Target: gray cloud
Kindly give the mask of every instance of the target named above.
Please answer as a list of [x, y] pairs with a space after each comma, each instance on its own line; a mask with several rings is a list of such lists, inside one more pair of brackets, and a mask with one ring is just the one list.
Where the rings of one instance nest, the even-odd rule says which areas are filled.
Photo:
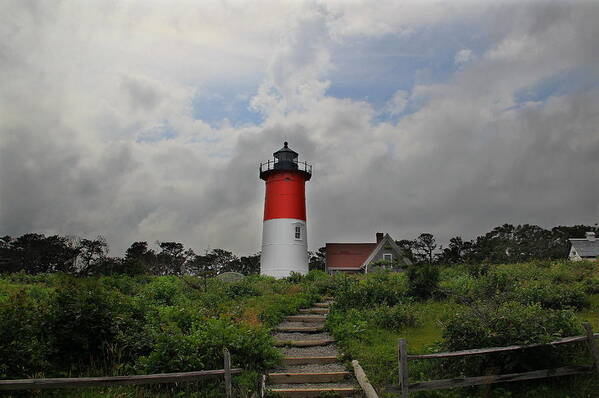
[[[598, 6], [586, 2], [479, 5], [462, 12], [444, 6], [429, 15], [420, 4], [399, 10], [381, 3], [380, 7], [315, 5], [276, 7], [260, 15], [245, 10], [212, 8], [177, 11], [129, 8], [121, 14], [117, 9], [83, 10], [67, 2], [59, 9], [28, 8], [22, 2], [6, 3], [1, 14], [14, 17], [1, 27], [0, 51], [0, 234], [17, 235], [32, 231], [106, 237], [117, 254], [135, 240], [178, 240], [196, 249], [222, 247], [249, 254], [260, 249], [263, 184], [258, 178], [258, 162], [266, 160], [286, 139], [301, 157], [314, 163], [314, 177], [308, 184], [309, 231], [310, 247], [315, 249], [326, 241], [371, 240], [375, 231], [387, 231], [397, 238], [410, 238], [426, 230], [445, 240], [457, 234], [469, 238], [502, 223], [574, 224], [599, 222], [599, 88], [587, 85], [537, 100], [518, 103], [516, 94], [564, 72], [584, 70], [591, 81], [599, 79]], [[336, 69], [328, 49], [333, 41], [393, 34], [407, 35], [420, 27], [469, 18], [475, 13], [488, 29], [489, 43], [443, 83], [420, 83], [401, 96], [401, 106], [421, 98], [419, 109], [395, 122], [379, 122], [380, 112], [364, 101], [327, 97], [328, 80]], [[214, 128], [191, 116], [190, 103], [198, 86], [212, 78], [223, 82], [233, 73], [255, 76], [257, 70], [263, 83], [252, 104], [266, 115], [263, 124]], [[258, 24], [254, 33], [250, 20], [277, 21]], [[76, 17], [86, 23], [70, 31]], [[148, 51], [147, 37], [154, 41], [155, 53]], [[193, 16], [203, 15], [203, 26], [194, 21]]]

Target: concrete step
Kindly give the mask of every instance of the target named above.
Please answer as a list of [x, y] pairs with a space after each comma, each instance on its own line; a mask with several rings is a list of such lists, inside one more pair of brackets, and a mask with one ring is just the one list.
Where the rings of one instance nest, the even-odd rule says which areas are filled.
[[325, 330], [323, 326], [290, 326], [288, 327], [284, 326], [280, 326], [275, 329], [275, 330], [281, 332], [291, 332], [310, 333], [314, 333], [321, 332]]
[[340, 371], [336, 372], [329, 372], [307, 373], [270, 373], [267, 375], [269, 383], [276, 384], [293, 384], [316, 383], [331, 383], [340, 382], [351, 376], [350, 372], [344, 371]]
[[304, 347], [321, 346], [330, 344], [335, 343], [335, 339], [320, 339], [318, 340], [275, 340], [275, 346], [280, 347], [286, 346], [295, 347]]
[[287, 316], [286, 315], [285, 320], [289, 322], [298, 322], [315, 323], [322, 322], [324, 323], [326, 319], [327, 318], [321, 315], [290, 315], [292, 316]]
[[282, 397], [307, 398], [326, 396], [330, 395], [334, 396], [347, 397], [357, 396], [361, 391], [360, 389], [351, 386], [347, 387], [324, 387], [309, 386], [311, 387], [291, 388], [273, 388], [269, 390], [277, 396]]
[[313, 307], [315, 308], [299, 309], [299, 311], [300, 313], [305, 314], [327, 314], [329, 313], [329, 309], [327, 308], [321, 308]]
[[313, 305], [316, 307], [325, 308], [329, 308], [330, 304], [327, 302], [322, 302], [318, 303], [314, 303]]
[[337, 356], [325, 356], [303, 357], [292, 357], [288, 356], [283, 358], [282, 364], [286, 366], [302, 365], [311, 364], [327, 364], [336, 363], [338, 360]]

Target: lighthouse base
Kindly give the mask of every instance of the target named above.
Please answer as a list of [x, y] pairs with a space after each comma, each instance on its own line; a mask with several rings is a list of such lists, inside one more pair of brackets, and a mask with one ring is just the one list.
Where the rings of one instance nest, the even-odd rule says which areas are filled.
[[277, 218], [264, 221], [263, 228], [262, 250], [260, 262], [260, 271], [262, 275], [272, 276], [278, 278], [283, 278], [289, 276], [293, 273], [307, 274], [308, 270], [308, 258], [306, 224], [304, 220], [294, 219]]

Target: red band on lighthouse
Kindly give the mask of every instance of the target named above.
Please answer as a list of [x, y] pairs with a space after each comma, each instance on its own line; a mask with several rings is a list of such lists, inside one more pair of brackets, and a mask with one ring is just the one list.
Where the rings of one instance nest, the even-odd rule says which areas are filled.
[[268, 176], [266, 180], [266, 192], [264, 212], [264, 220], [276, 219], [280, 218], [301, 220], [306, 221], [305, 190], [305, 179], [301, 174], [294, 172], [278, 172]]

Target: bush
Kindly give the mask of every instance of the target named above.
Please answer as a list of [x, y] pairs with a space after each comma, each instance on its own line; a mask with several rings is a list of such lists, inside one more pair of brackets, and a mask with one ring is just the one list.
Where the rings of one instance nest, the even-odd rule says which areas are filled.
[[591, 277], [593, 278], [589, 278], [584, 282], [584, 286], [586, 293], [591, 294], [598, 294], [599, 292], [599, 277]]
[[380, 306], [368, 312], [367, 316], [370, 322], [379, 327], [394, 330], [399, 330], [407, 326], [412, 327], [418, 325], [418, 318], [412, 305], [401, 304], [392, 307]]
[[333, 311], [327, 316], [326, 325], [327, 329], [331, 331], [332, 334], [335, 338], [343, 343], [352, 338], [359, 338], [362, 333], [366, 331], [368, 324], [368, 322], [362, 311], [355, 309], [349, 309], [351, 310], [341, 312], [339, 311]]
[[182, 298], [182, 283], [177, 277], [171, 276], [162, 276], [155, 278], [145, 285], [141, 294], [146, 300], [155, 305], [172, 305], [178, 303]]
[[244, 297], [257, 296], [261, 295], [261, 293], [258, 289], [251, 285], [243, 282], [235, 283], [229, 285], [227, 289], [227, 296], [231, 299], [236, 299]]
[[422, 299], [426, 299], [431, 297], [438, 291], [439, 277], [439, 270], [437, 266], [430, 264], [422, 264], [420, 265], [413, 265], [409, 267], [407, 271], [408, 285], [408, 291], [410, 295]]
[[21, 289], [7, 300], [0, 303], [0, 379], [29, 378], [43, 373], [51, 366], [48, 360], [52, 350], [43, 338], [44, 332], [44, 320], [47, 309], [28, 296], [25, 289]]
[[538, 303], [545, 308], [556, 309], [561, 309], [572, 308], [579, 309], [588, 306], [588, 300], [585, 294], [585, 290], [584, 286], [579, 284], [573, 285], [546, 284], [545, 282], [538, 281], [522, 286], [516, 287], [511, 295], [513, 299], [524, 304], [529, 304]]
[[[479, 304], [455, 314], [446, 322], [444, 334], [444, 350], [455, 351], [476, 348], [546, 343], [561, 337], [576, 335], [580, 333], [580, 327], [573, 312], [568, 310], [551, 310], [543, 308], [540, 304], [526, 305], [516, 302], [505, 302], [498, 305], [486, 304]], [[478, 358], [469, 359], [455, 363], [474, 373], [483, 374], [487, 368], [495, 368], [503, 373], [528, 369], [533, 369], [541, 363], [558, 363], [564, 360], [563, 351], [550, 347], [544, 347], [537, 349], [530, 349], [514, 351], [508, 353], [482, 356]]]
[[55, 353], [54, 361], [66, 367], [88, 364], [102, 356], [106, 349], [108, 344], [112, 342], [115, 336], [114, 319], [118, 312], [112, 306], [106, 291], [102, 289], [96, 280], [79, 281], [72, 278], [65, 278], [64, 285], [56, 290], [54, 300], [50, 303], [46, 328], [51, 340]]
[[191, 333], [185, 334], [179, 329], [173, 326], [166, 326], [150, 330], [155, 336], [155, 344], [151, 352], [146, 356], [140, 357], [137, 364], [138, 370], [145, 373], [156, 373], [213, 369], [221, 369], [223, 365], [223, 348], [228, 348], [231, 354], [233, 367], [262, 371], [275, 366], [280, 357], [280, 353], [273, 345], [272, 338], [265, 329], [236, 324], [226, 320], [218, 319], [208, 319], [194, 323]]
[[366, 274], [363, 279], [349, 278], [349, 277], [341, 279], [336, 291], [334, 308], [340, 310], [345, 310], [351, 308], [372, 308], [379, 305], [393, 306], [402, 302], [409, 301], [405, 280], [405, 276], [401, 273], [383, 272]]

